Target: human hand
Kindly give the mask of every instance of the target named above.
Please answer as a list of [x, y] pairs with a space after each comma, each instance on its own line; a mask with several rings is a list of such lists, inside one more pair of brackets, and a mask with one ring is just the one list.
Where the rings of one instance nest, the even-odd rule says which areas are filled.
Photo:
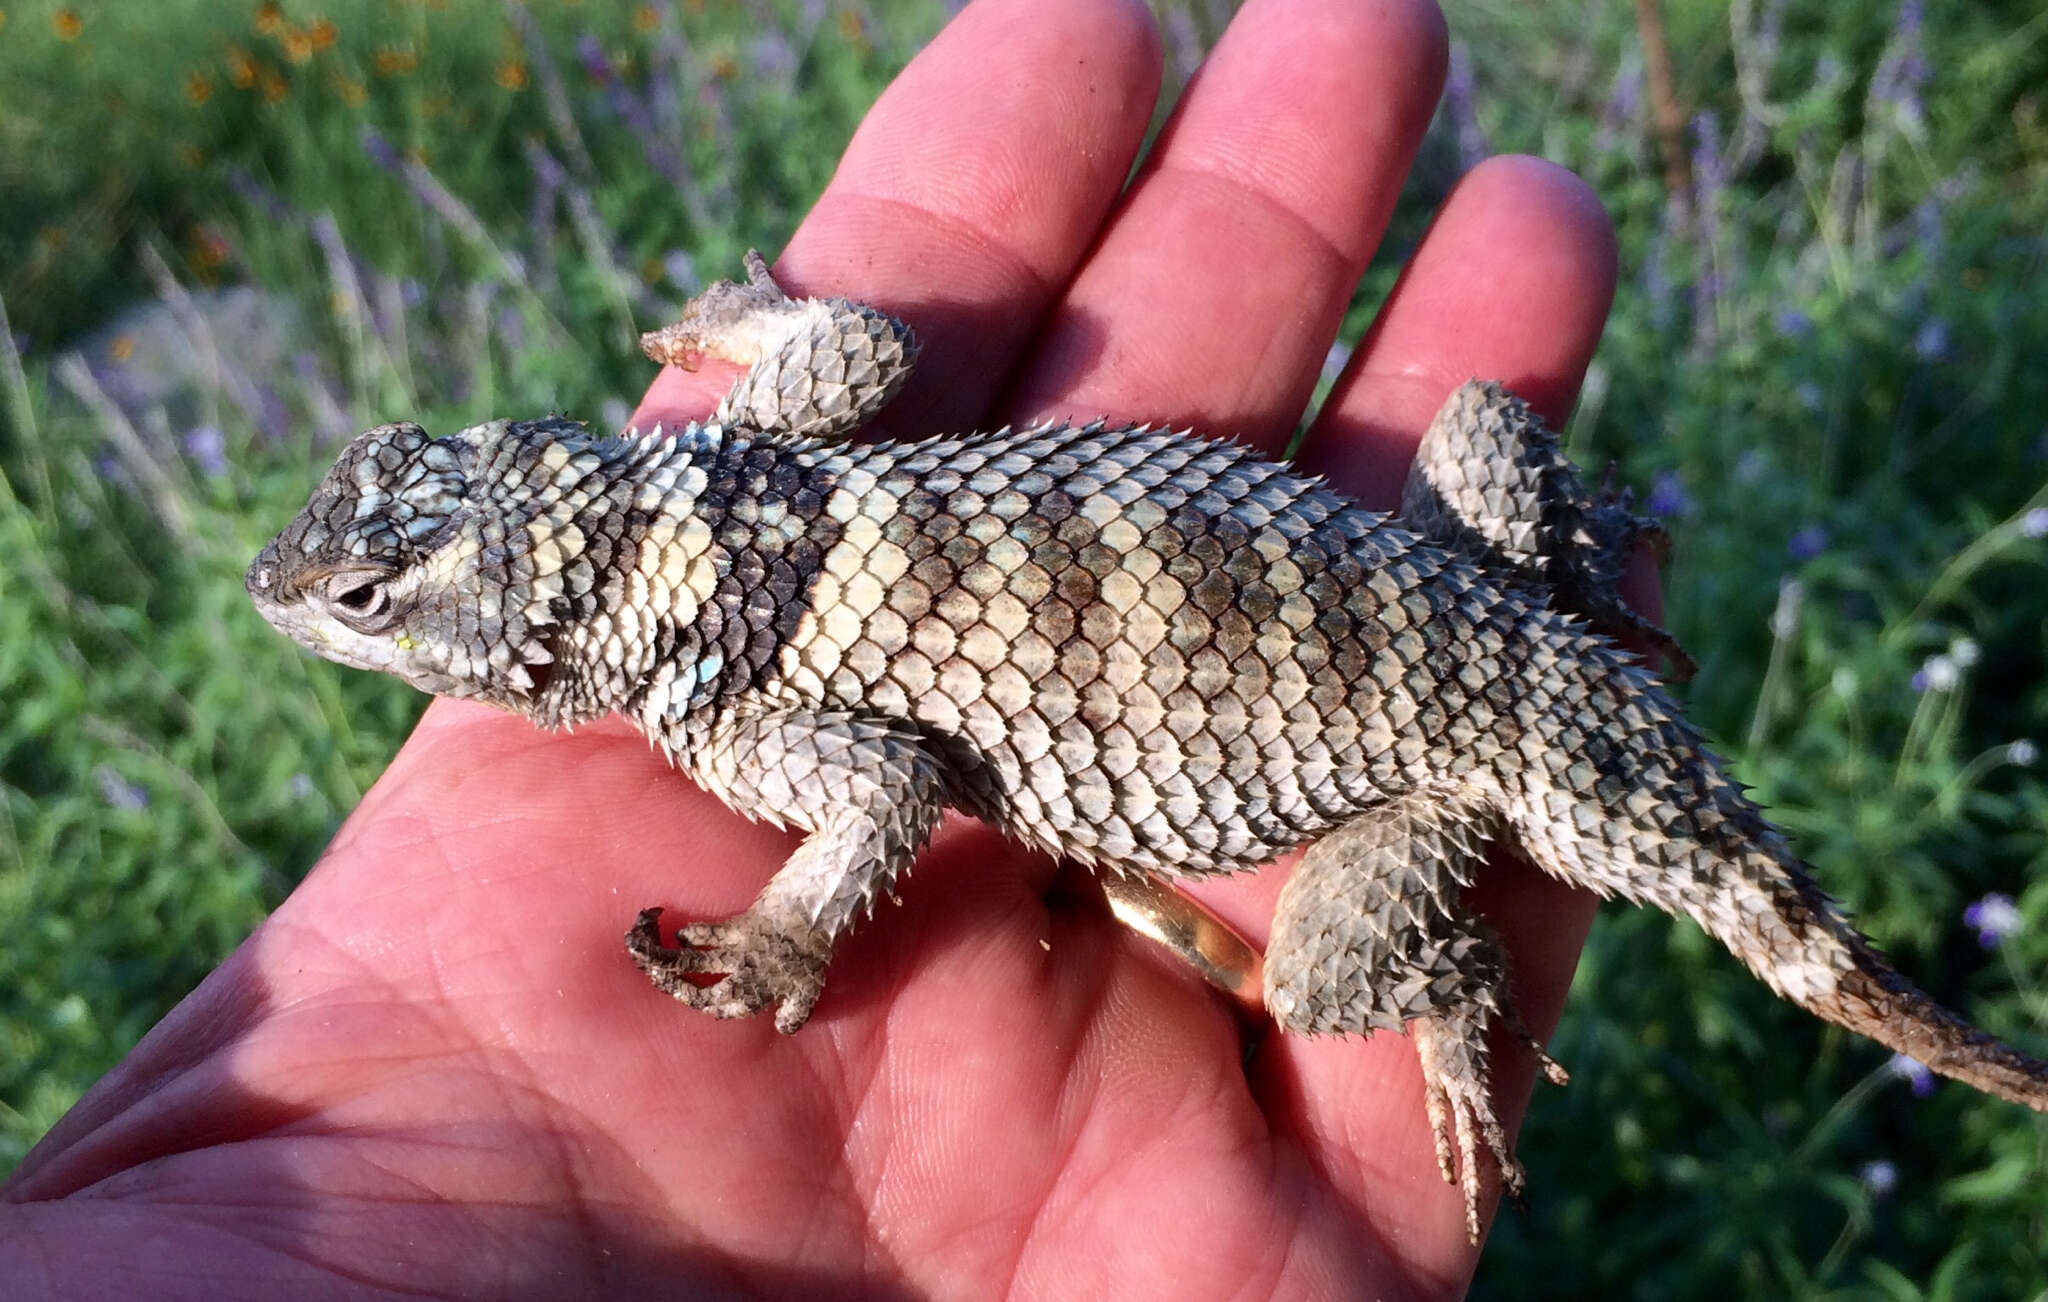
[[[0, 1226], [18, 1285], [155, 1297], [373, 1290], [501, 1298], [721, 1293], [1083, 1296], [1456, 1295], [1474, 1266], [1459, 1196], [1437, 1173], [1409, 1041], [1262, 1039], [1247, 1064], [1233, 1012], [1196, 979], [1114, 925], [1086, 883], [966, 822], [948, 823], [888, 908], [841, 947], [816, 1014], [800, 1035], [694, 1015], [647, 986], [619, 939], [642, 904], [705, 919], [739, 912], [792, 846], [677, 779], [639, 736], [615, 721], [562, 738], [472, 704], [438, 702], [299, 891], [60, 1124], [15, 1174]], [[792, 292], [852, 295], [905, 317], [926, 341], [919, 375], [885, 420], [906, 435], [1053, 415], [1169, 421], [1279, 449], [1293, 429], [1428, 119], [1443, 76], [1442, 22], [1421, 1], [1250, 0], [1128, 190], [1123, 184], [1148, 122], [1160, 56], [1143, 5], [1092, 0], [978, 0], [914, 63], [876, 106], [778, 268]], [[1375, 506], [1389, 507], [1415, 441], [1444, 394], [1469, 375], [1498, 376], [1555, 420], [1568, 409], [1612, 292], [1613, 252], [1604, 217], [1581, 185], [1546, 164], [1496, 159], [1454, 192], [1317, 422], [1304, 462]], [[1539, 1032], [1553, 1022], [1592, 904], [1511, 864], [1474, 893], [1514, 954], [1517, 1002]], [[1203, 884], [1201, 897], [1252, 937], [1262, 937], [1282, 872]], [[705, 379], [665, 372], [642, 412], [671, 418], [707, 408]], [[1529, 1055], [1504, 1046], [1495, 1077], [1511, 1121], [1530, 1087]]]

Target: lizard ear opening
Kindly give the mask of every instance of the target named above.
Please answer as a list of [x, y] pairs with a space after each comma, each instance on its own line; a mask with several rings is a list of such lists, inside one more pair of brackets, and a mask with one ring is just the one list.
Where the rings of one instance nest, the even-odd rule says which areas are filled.
[[529, 700], [538, 699], [546, 694], [551, 683], [556, 661], [556, 637], [551, 633], [539, 640], [524, 653], [524, 658], [512, 667], [508, 677], [523, 697]]

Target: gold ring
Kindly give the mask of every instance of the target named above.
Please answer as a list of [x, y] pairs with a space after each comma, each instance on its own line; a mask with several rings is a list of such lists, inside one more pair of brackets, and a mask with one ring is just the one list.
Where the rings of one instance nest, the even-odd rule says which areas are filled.
[[1204, 979], [1233, 998], [1257, 1016], [1263, 1018], [1263, 959], [1259, 950], [1206, 907], [1146, 874], [1109, 871], [1101, 875], [1101, 884], [1115, 917], [1124, 925], [1158, 943], [1192, 966]]

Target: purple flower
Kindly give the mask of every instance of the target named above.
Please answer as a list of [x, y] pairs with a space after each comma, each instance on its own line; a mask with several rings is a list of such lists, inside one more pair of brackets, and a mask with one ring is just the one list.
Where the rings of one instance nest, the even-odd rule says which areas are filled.
[[1321, 369], [1321, 377], [1332, 383], [1336, 381], [1351, 358], [1353, 349], [1340, 340], [1335, 340], [1327, 351]]
[[1793, 559], [1803, 561], [1812, 559], [1826, 550], [1829, 540], [1828, 532], [1820, 525], [1807, 525], [1797, 530], [1788, 541], [1788, 550]]
[[304, 773], [296, 773], [288, 780], [287, 789], [291, 797], [295, 800], [304, 800], [309, 798], [315, 793], [315, 785], [309, 776]]
[[109, 764], [100, 764], [93, 772], [104, 801], [113, 808], [129, 812], [139, 812], [147, 808], [149, 801], [147, 792], [139, 786], [130, 782]]
[[1904, 1054], [1895, 1054], [1889, 1061], [1886, 1069], [1893, 1077], [1907, 1082], [1914, 1096], [1924, 1098], [1932, 1093], [1935, 1083], [1934, 1074], [1927, 1066]]
[[[1671, 322], [1674, 293], [1674, 286], [1669, 264], [1668, 233], [1676, 220], [1675, 210], [1667, 205], [1658, 227], [1652, 234], [1642, 263], [1641, 278], [1642, 293], [1649, 306], [1651, 321], [1661, 329]], [[2044, 447], [2048, 447], [2048, 436], [2044, 436]]]
[[1930, 196], [1916, 205], [1913, 215], [1917, 245], [1925, 267], [1932, 268], [1941, 260], [1943, 240], [1941, 200], [1935, 196]]
[[1162, 30], [1171, 72], [1175, 82], [1183, 85], [1190, 79], [1201, 62], [1203, 53], [1202, 44], [1188, 6], [1176, 5], [1165, 8]]
[[256, 385], [255, 408], [252, 414], [258, 430], [265, 437], [273, 440], [281, 438], [290, 431], [292, 423], [290, 410], [281, 394], [269, 384], [260, 382]]
[[1980, 946], [1988, 950], [1998, 947], [2002, 942], [2023, 929], [2024, 920], [2011, 897], [2002, 893], [1993, 892], [1985, 895], [1964, 909], [1963, 919], [1966, 925], [1976, 930]]
[[1694, 116], [1691, 124], [1694, 137], [1692, 165], [1702, 211], [1711, 209], [1719, 197], [1727, 179], [1722, 155], [1718, 117], [1712, 110], [1703, 110]]
[[2020, 523], [2020, 532], [2025, 538], [2036, 539], [2048, 536], [2048, 507], [2030, 509], [2022, 517]]
[[1859, 1180], [1872, 1198], [1881, 1199], [1893, 1192], [1897, 1187], [1899, 1175], [1896, 1165], [1888, 1160], [1878, 1159], [1864, 1164], [1859, 1173]]
[[360, 143], [365, 152], [378, 166], [395, 173], [402, 173], [402, 161], [396, 149], [379, 133], [373, 129], [366, 128], [361, 132]]
[[1810, 412], [1818, 412], [1824, 404], [1824, 394], [1819, 385], [1811, 381], [1802, 381], [1794, 387], [1793, 395], [1802, 408]]
[[1693, 282], [1691, 298], [1695, 347], [1710, 348], [1716, 332], [1717, 303], [1722, 289], [1721, 268], [1725, 265], [1727, 250], [1723, 221], [1728, 176], [1717, 115], [1704, 110], [1693, 117], [1694, 147], [1692, 157], [1695, 202], [1700, 234], [1699, 270]]
[[1921, 0], [1902, 0], [1889, 47], [1872, 79], [1871, 92], [1876, 99], [1918, 110], [1917, 95], [1930, 73], [1920, 40], [1922, 12]]
[[516, 355], [524, 350], [527, 342], [526, 322], [522, 313], [510, 304], [500, 307], [495, 315], [496, 333], [508, 353]]
[[679, 190], [687, 185], [684, 167], [674, 151], [662, 137], [646, 104], [626, 86], [595, 36], [586, 32], [577, 42], [578, 56], [587, 74], [604, 88], [607, 102], [614, 115], [624, 121], [641, 146], [643, 155], [659, 175]]
[[674, 288], [686, 294], [694, 294], [703, 286], [692, 256], [686, 250], [672, 249], [664, 255], [662, 261], [665, 277]]
[[213, 477], [224, 476], [228, 470], [223, 432], [215, 425], [203, 425], [186, 432], [180, 440], [183, 450], [204, 473]]
[[1617, 73], [1610, 96], [1602, 111], [1601, 126], [1604, 131], [1618, 133], [1633, 123], [1638, 113], [1645, 84], [1645, 72], [1640, 62], [1631, 60], [1624, 63]]
[[94, 460], [95, 473], [103, 480], [119, 488], [132, 490], [134, 486], [133, 478], [117, 456], [111, 452], [101, 452]]
[[1791, 338], [1805, 338], [1813, 333], [1814, 326], [1810, 316], [1796, 309], [1788, 308], [1779, 311], [1774, 319], [1779, 332]]
[[1767, 72], [1775, 63], [1779, 51], [1786, 6], [1785, 0], [1772, 0], [1765, 9], [1755, 35], [1751, 58], [1753, 65]]
[[1685, 489], [1680, 475], [1675, 471], [1665, 470], [1656, 473], [1646, 507], [1651, 516], [1666, 518], [1690, 514], [1695, 505]]
[[1477, 118], [1475, 103], [1475, 86], [1470, 53], [1462, 41], [1452, 41], [1450, 48], [1443, 102], [1446, 114], [1455, 129], [1461, 168], [1469, 171], [1492, 152], [1490, 144]]
[[240, 166], [232, 166], [226, 170], [226, 179], [231, 189], [253, 206], [261, 209], [276, 221], [294, 220], [298, 215], [291, 204]]
[[1948, 354], [1949, 336], [1948, 327], [1939, 317], [1928, 317], [1916, 332], [1912, 346], [1917, 356], [1924, 360], [1932, 361], [1944, 358]]
[[756, 75], [766, 81], [785, 87], [792, 85], [799, 66], [799, 58], [787, 35], [781, 31], [771, 28], [748, 43], [749, 60]]
[[617, 80], [615, 71], [598, 38], [593, 33], [585, 32], [577, 39], [576, 46], [578, 58], [587, 76], [600, 83], [609, 83]]

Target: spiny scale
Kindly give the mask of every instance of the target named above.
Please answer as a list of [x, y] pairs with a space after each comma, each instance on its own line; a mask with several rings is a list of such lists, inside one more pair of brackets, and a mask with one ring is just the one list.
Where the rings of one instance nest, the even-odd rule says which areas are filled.
[[303, 513], [252, 564], [247, 585], [265, 617], [321, 654], [562, 726], [617, 710], [637, 723], [678, 765], [741, 812], [810, 833], [746, 913], [662, 939], [653, 909], [629, 933], [629, 951], [662, 990], [722, 1018], [777, 1008], [776, 1026], [796, 1031], [818, 998], [834, 941], [908, 865], [948, 805], [971, 811], [1031, 845], [1124, 872], [1180, 876], [1244, 868], [1311, 842], [1279, 901], [1267, 957], [1267, 1005], [1285, 1028], [1307, 1034], [1409, 1028], [1417, 1040], [1444, 1174], [1462, 1184], [1469, 1232], [1478, 1237], [1482, 1144], [1514, 1192], [1522, 1181], [1490, 1096], [1486, 1033], [1496, 1021], [1520, 1033], [1501, 951], [1461, 898], [1492, 843], [1507, 844], [1562, 879], [1693, 917], [1786, 997], [1947, 1073], [2038, 1109], [2048, 1105], [2048, 1068], [1973, 1029], [1910, 987], [1851, 928], [1658, 687], [1609, 637], [1644, 636], [1683, 671], [1682, 652], [1620, 604], [1613, 585], [1648, 526], [1615, 497], [1589, 494], [1541, 421], [1497, 385], [1470, 383], [1452, 395], [1424, 440], [1399, 519], [1365, 511], [1325, 486], [1235, 445], [1147, 427], [1059, 424], [900, 445], [846, 441], [905, 381], [916, 350], [907, 330], [881, 313], [843, 300], [789, 300], [754, 256], [746, 284], [719, 284], [646, 345], [659, 360], [729, 357], [750, 368], [708, 425], [612, 439], [560, 420], [494, 422], [434, 440], [412, 424], [370, 430], [346, 449]]

